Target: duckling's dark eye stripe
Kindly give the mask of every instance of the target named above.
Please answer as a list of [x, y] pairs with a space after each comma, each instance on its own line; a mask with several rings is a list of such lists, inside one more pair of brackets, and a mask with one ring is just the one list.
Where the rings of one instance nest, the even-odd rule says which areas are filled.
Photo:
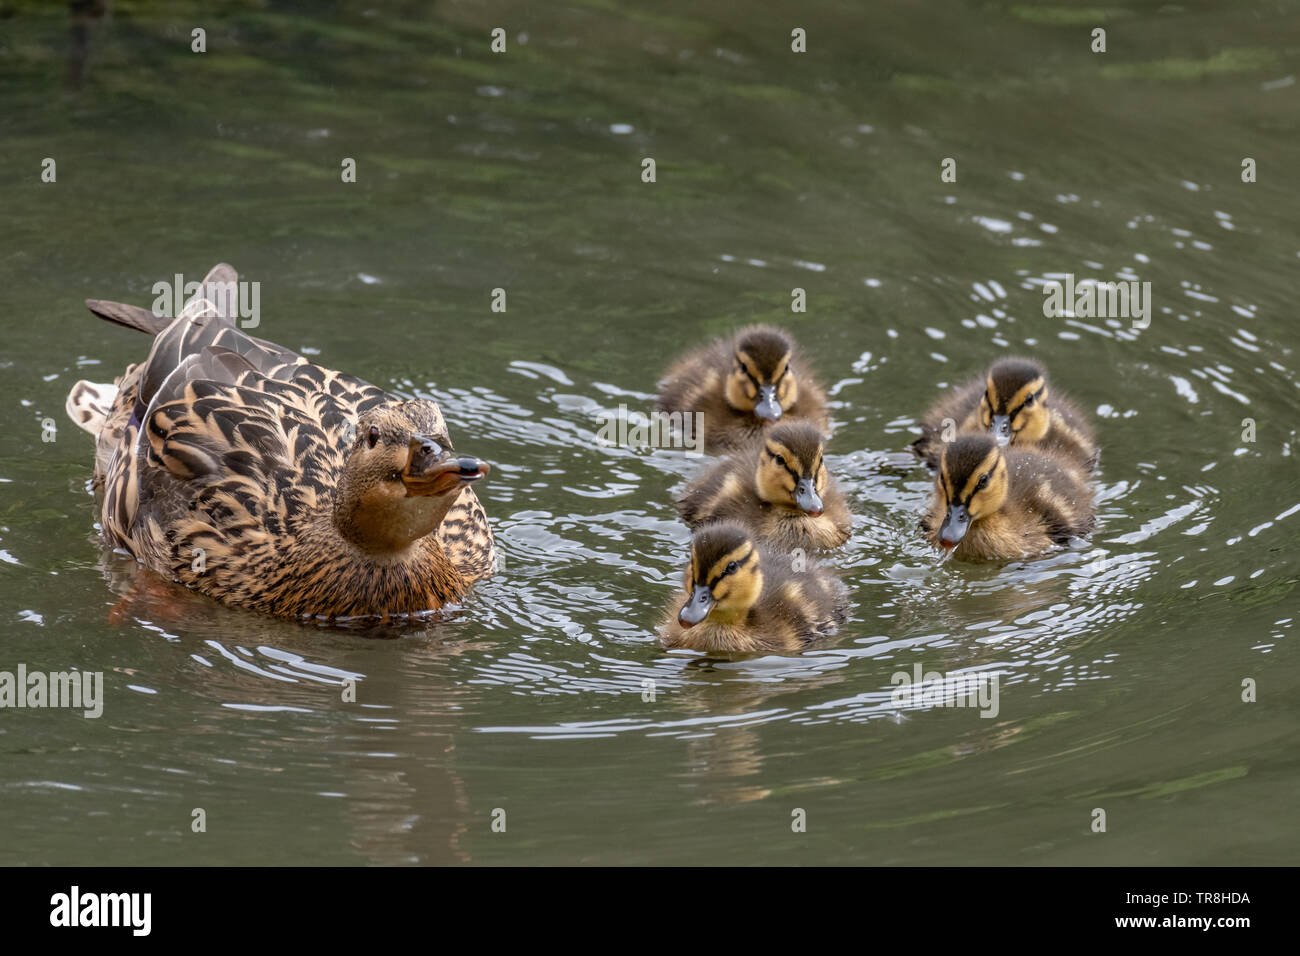
[[[733, 552], [725, 557], [714, 565], [715, 570], [720, 565], [725, 569], [716, 574], [707, 582], [710, 589], [714, 587], [724, 578], [734, 571], [746, 566], [756, 559], [756, 553], [753, 546], [749, 545], [747, 551], [742, 555], [738, 556]], [[727, 565], [734, 562], [737, 566], [733, 571], [726, 570]]]
[[970, 469], [962, 487], [962, 492], [969, 492], [965, 495], [949, 493], [947, 501], [969, 506], [970, 502], [978, 491], [977, 485], [984, 476], [991, 476], [998, 468], [1000, 461], [1000, 453], [995, 449], [975, 467]]
[[801, 478], [801, 474], [789, 466], [789, 460], [794, 458], [797, 462], [797, 457], [787, 449], [783, 447], [769, 443], [765, 445], [765, 449], [772, 458], [779, 461], [784, 470], [794, 478], [797, 483]]
[[974, 497], [985, 487], [987, 487], [987, 482], [991, 479], [993, 472], [991, 471], [985, 473], [975, 485], [972, 491], [966, 497], [964, 501], [957, 502], [968, 509]]
[[1009, 414], [1009, 418], [1014, 420], [1019, 413], [1024, 409], [1030, 400], [1036, 400], [1042, 395], [1045, 385], [1040, 387], [1037, 391], [1033, 393], [1013, 411]]

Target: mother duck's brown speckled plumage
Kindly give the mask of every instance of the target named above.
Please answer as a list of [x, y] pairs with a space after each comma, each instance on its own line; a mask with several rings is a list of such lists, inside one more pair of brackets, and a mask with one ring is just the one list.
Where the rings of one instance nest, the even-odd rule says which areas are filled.
[[434, 401], [402, 399], [358, 378], [314, 364], [298, 354], [244, 333], [218, 304], [230, 297], [204, 294], [238, 279], [232, 267], [222, 264], [210, 271], [203, 288], [174, 321], [132, 306], [91, 300], [86, 305], [106, 319], [156, 336], [146, 362], [128, 367], [113, 386], [78, 381], [67, 400], [72, 420], [96, 437], [95, 482], [103, 491], [102, 525], [110, 545], [125, 548], [150, 568], [228, 604], [282, 616], [379, 617], [428, 611], [462, 599], [473, 581], [492, 574], [495, 547], [489, 523], [470, 483], [488, 474], [487, 463], [454, 452], [441, 411]]

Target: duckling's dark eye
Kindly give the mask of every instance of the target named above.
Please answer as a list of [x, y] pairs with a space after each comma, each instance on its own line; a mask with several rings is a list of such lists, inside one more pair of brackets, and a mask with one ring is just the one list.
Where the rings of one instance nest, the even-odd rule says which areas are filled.
[[983, 490], [988, 484], [990, 479], [990, 475], [986, 473], [984, 476], [982, 476], [976, 487], [976, 491]]
[[727, 565], [724, 573], [728, 574], [732, 573], [736, 571], [738, 567], [737, 562], [733, 561]]
[[369, 431], [367, 440], [368, 442], [368, 447], [373, 448], [379, 440], [380, 434], [379, 429], [375, 426], [371, 426]]
[[786, 465], [784, 457], [779, 455], [774, 458], [774, 460], [777, 466], [784, 468]]
[[1028, 407], [1034, 405], [1036, 399], [1035, 395], [1031, 394], [1031, 395], [1027, 397], [1024, 403], [1025, 407]]

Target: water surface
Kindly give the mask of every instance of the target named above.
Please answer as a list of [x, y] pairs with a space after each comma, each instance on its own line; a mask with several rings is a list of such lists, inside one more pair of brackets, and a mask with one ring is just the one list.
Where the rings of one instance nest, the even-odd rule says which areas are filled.
[[[1296, 332], [1297, 4], [950, 4], [933, 13], [901, 1], [746, 10], [725, 2], [371, 3], [115, 4], [111, 17], [89, 22], [83, 61], [62, 7], [0, 3], [0, 180], [5, 430], [0, 434], [0, 669], [103, 671], [107, 702], [98, 721], [60, 710], [0, 712], [0, 863], [495, 863], [1244, 864], [1295, 861], [1297, 532], [1300, 522]], [[143, 337], [92, 319], [79, 304], [87, 295], [150, 304], [152, 283], [225, 260], [261, 284], [261, 335], [405, 394], [437, 399], [460, 447], [494, 464], [481, 490], [506, 566], [446, 621], [361, 634], [244, 615], [172, 588], [101, 547], [89, 481], [92, 443], [62, 412], [76, 378], [110, 379], [148, 347]], [[679, 352], [753, 320], [780, 323], [797, 336], [835, 400], [830, 460], [859, 518], [853, 540], [831, 560], [853, 591], [852, 619], [837, 638], [798, 656], [710, 662], [658, 650], [653, 631], [676, 584], [688, 540], [672, 497], [703, 464], [680, 453], [600, 447], [592, 437], [602, 411], [650, 408], [658, 372]], [[1005, 352], [1033, 354], [1098, 422], [1100, 527], [1087, 548], [1000, 566], [941, 564], [915, 534], [931, 478], [901, 452], [928, 402]], [[1043, 282], [1063, 275], [1151, 282], [1151, 322], [1043, 316]], [[924, 670], [999, 674], [999, 714], [891, 702], [892, 674]], [[1088, 50], [1095, 25], [1108, 29], [1109, 53]], [[488, 52], [494, 26], [508, 28], [507, 53]], [[809, 53], [790, 52], [792, 27], [807, 29]], [[190, 29], [202, 24], [209, 52], [189, 52]], [[43, 158], [57, 160], [57, 183], [39, 181]], [[1107, 810], [1107, 833], [1090, 832], [1094, 807]], [[339, 181], [344, 157], [357, 160], [357, 182]], [[790, 312], [792, 289], [807, 291], [807, 313]], [[642, 158], [656, 159], [657, 182], [641, 182]], [[207, 833], [190, 832], [193, 809], [206, 810]], [[1241, 182], [1242, 158], [1256, 160], [1257, 182]], [[494, 288], [507, 290], [507, 312], [490, 311]]]

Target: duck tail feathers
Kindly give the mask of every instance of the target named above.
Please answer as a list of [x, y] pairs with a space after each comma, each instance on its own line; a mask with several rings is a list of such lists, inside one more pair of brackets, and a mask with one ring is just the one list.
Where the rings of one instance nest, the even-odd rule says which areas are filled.
[[71, 389], [65, 403], [67, 413], [74, 423], [97, 438], [107, 421], [118, 392], [117, 386], [110, 384], [103, 384], [80, 380]]

